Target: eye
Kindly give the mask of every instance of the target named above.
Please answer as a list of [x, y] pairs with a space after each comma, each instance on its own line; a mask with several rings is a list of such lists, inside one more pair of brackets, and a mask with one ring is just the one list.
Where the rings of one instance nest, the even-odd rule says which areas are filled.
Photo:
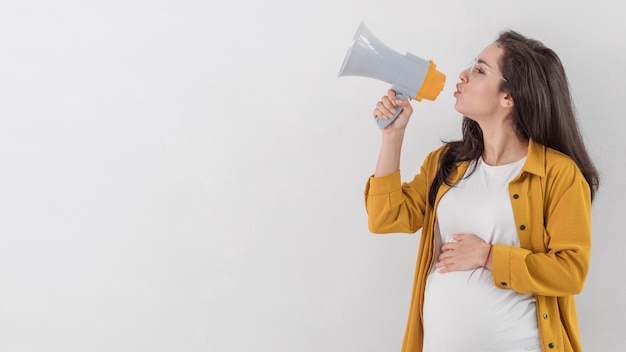
[[480, 74], [484, 74], [485, 72], [485, 70], [481, 67], [483, 66], [477, 65], [476, 64], [475, 71]]

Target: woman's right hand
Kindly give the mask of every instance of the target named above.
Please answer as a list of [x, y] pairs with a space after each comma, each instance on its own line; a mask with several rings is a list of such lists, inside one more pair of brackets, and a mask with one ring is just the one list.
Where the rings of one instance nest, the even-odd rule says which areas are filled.
[[390, 118], [395, 114], [396, 106], [399, 106], [403, 108], [402, 112], [399, 115], [393, 122], [383, 129], [384, 134], [390, 133], [403, 132], [408, 124], [409, 119], [413, 111], [412, 107], [409, 100], [400, 99], [396, 99], [396, 95], [395, 90], [389, 89], [386, 96], [383, 96], [379, 102], [377, 103], [373, 113], [374, 118], [378, 117], [383, 119]]

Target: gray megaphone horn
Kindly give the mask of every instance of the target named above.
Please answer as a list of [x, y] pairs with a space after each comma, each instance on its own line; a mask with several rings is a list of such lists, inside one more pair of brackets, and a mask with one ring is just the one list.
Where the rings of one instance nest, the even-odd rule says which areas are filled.
[[[411, 98], [420, 101], [424, 98], [433, 101], [443, 89], [445, 82], [445, 75], [436, 70], [436, 66], [432, 60], [428, 61], [410, 53], [403, 55], [389, 48], [374, 36], [362, 21], [350, 45], [338, 76], [360, 76], [372, 78], [389, 83], [399, 99], [407, 99]], [[394, 120], [403, 109], [397, 106], [395, 115], [389, 119], [376, 118], [376, 122], [380, 129], [384, 128]]]

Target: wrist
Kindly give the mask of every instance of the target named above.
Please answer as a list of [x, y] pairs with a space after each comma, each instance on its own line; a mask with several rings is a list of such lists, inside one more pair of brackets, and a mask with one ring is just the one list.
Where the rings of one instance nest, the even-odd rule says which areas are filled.
[[493, 248], [493, 244], [488, 243], [489, 248], [483, 264], [482, 267], [487, 268], [488, 268], [488, 264], [490, 261], [491, 255]]
[[404, 136], [405, 132], [404, 128], [399, 129], [395, 129], [394, 126], [389, 126], [386, 128], [382, 129], [382, 132], [383, 138], [398, 140], [402, 140]]

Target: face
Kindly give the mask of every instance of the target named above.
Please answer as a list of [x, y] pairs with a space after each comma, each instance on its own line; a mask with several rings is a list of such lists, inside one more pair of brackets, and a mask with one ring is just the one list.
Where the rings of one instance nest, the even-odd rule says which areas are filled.
[[471, 67], [461, 72], [460, 77], [461, 82], [457, 84], [457, 91], [453, 94], [456, 98], [455, 109], [460, 113], [480, 123], [484, 121], [507, 116], [510, 108], [506, 93], [499, 90], [500, 85], [504, 82], [498, 63], [504, 51], [494, 43], [485, 48], [479, 55], [473, 70], [470, 74]]

